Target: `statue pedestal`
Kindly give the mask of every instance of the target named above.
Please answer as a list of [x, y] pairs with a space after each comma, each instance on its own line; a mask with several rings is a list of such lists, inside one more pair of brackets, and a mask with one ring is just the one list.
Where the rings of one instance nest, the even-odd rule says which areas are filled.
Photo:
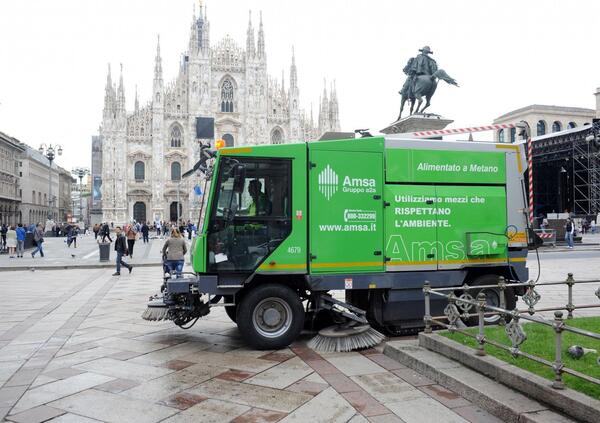
[[379, 132], [386, 134], [399, 134], [430, 130], [438, 130], [443, 129], [454, 121], [453, 120], [445, 119], [438, 115], [430, 114], [414, 114], [401, 119], [393, 123]]

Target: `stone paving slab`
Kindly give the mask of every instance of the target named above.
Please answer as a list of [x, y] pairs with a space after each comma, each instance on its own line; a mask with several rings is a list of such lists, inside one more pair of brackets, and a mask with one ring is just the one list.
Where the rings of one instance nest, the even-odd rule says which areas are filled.
[[283, 419], [280, 423], [297, 422], [325, 422], [338, 423], [346, 422], [356, 414], [356, 410], [339, 394], [331, 388], [324, 391]]

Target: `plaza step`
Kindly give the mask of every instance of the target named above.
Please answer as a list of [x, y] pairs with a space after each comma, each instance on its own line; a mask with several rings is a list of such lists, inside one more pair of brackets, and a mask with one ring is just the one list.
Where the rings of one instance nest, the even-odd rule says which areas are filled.
[[437, 383], [451, 390], [502, 420], [511, 423], [574, 423], [575, 421], [556, 412], [540, 402], [536, 401], [521, 393], [497, 382], [449, 358], [419, 346], [413, 341], [389, 341], [384, 348], [384, 354], [389, 357], [433, 380]]

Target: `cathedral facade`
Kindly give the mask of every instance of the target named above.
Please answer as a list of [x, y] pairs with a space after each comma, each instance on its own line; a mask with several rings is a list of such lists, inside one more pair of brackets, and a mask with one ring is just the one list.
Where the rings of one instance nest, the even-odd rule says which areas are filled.
[[196, 117], [215, 117], [215, 138], [222, 138], [228, 146], [237, 146], [314, 140], [326, 131], [339, 131], [339, 111], [335, 86], [328, 93], [325, 86], [320, 102], [318, 122], [314, 122], [311, 109], [308, 115], [300, 106], [297, 71], [293, 49], [287, 88], [283, 76], [280, 81], [268, 74], [263, 25], [261, 16], [256, 39], [251, 17], [248, 24], [245, 50], [228, 35], [213, 46], [210, 42], [210, 27], [205, 8], [200, 7], [199, 17], [194, 11], [187, 51], [183, 54], [176, 79], [168, 83], [164, 83], [159, 38], [155, 60], [152, 100], [140, 107], [136, 93], [133, 112], [127, 112], [126, 107], [122, 68], [118, 84], [113, 83], [109, 65], [105, 93], [103, 117], [99, 135], [102, 145], [102, 167], [100, 184], [102, 220], [121, 224], [130, 221], [169, 221], [197, 219], [200, 193], [194, 190], [199, 181], [195, 175], [182, 180], [181, 175], [195, 164], [199, 153], [195, 127]]

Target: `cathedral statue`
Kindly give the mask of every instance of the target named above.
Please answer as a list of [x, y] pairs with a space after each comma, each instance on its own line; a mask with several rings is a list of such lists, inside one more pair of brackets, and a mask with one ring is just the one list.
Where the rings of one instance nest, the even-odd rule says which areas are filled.
[[[410, 101], [410, 114], [422, 114], [430, 105], [430, 100], [436, 90], [438, 81], [443, 80], [447, 83], [453, 85], [458, 86], [457, 82], [446, 73], [443, 69], [439, 69], [435, 60], [429, 56], [434, 53], [428, 45], [419, 50], [420, 54], [413, 58], [409, 59], [403, 71], [407, 76], [406, 80], [402, 88], [399, 92], [401, 96], [401, 101], [400, 112], [397, 120], [400, 120], [404, 106], [407, 100]], [[426, 101], [422, 108], [423, 101], [424, 96]], [[415, 103], [417, 107], [415, 111]]]

